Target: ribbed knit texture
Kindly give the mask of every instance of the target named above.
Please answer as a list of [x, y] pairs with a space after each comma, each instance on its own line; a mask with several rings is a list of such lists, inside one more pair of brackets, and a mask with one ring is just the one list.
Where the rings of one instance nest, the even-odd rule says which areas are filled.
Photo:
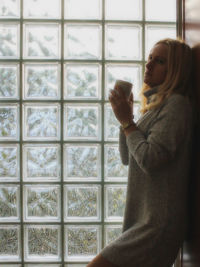
[[120, 267], [170, 267], [174, 262], [185, 235], [187, 210], [187, 193], [191, 154], [193, 127], [193, 119], [191, 106], [187, 98], [177, 94], [173, 94], [164, 102], [160, 108], [146, 113], [138, 120], [137, 125], [138, 129], [129, 134], [127, 138], [121, 129], [119, 139], [119, 149], [122, 162], [129, 165], [126, 207], [124, 216], [123, 231], [122, 235], [102, 250], [101, 254], [109, 261]]

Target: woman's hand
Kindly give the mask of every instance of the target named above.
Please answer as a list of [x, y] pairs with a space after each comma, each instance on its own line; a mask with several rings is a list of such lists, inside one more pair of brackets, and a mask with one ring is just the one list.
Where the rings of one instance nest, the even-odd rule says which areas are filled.
[[133, 96], [132, 91], [129, 98], [127, 99], [125, 95], [122, 90], [121, 90], [117, 87], [116, 86], [114, 90], [110, 90], [109, 99], [110, 102], [114, 113], [117, 119], [120, 123], [120, 124], [131, 123], [133, 120]]

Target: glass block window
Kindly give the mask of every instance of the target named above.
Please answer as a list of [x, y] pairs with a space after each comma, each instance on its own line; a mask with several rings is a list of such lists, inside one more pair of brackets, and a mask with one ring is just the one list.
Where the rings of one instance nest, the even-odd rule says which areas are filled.
[[126, 196], [128, 168], [121, 163], [118, 148], [119, 124], [114, 115], [108, 99], [109, 90], [113, 88], [117, 78], [133, 83], [135, 121], [140, 118], [140, 90], [142, 86], [143, 74], [148, 53], [156, 41], [168, 37], [175, 38], [177, 34], [176, 1], [142, 0], [0, 0], [0, 242], [0, 266], [15, 267], [83, 267], [108, 244], [121, 235]]

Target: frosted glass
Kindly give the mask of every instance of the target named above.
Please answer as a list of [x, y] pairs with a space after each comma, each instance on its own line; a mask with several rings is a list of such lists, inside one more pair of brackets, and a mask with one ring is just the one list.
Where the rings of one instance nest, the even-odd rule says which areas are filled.
[[3, 23], [1, 23], [0, 28], [0, 38], [1, 42], [0, 43], [0, 59], [15, 59], [19, 58], [19, 25], [15, 24], [15, 25]]
[[74, 25], [67, 24], [66, 26], [65, 24], [65, 58], [70, 59], [100, 59], [101, 55], [101, 29], [100, 25], [78, 25], [74, 24]]
[[0, 68], [0, 99], [4, 100], [5, 99], [16, 99], [18, 98], [19, 84], [19, 65], [17, 64], [6, 64], [2, 65], [1, 63]]
[[14, 181], [18, 181], [19, 179], [19, 146], [17, 145], [1, 145], [0, 148], [0, 181], [3, 182]]
[[0, 3], [0, 18], [18, 18], [20, 13], [20, 0], [1, 0]]
[[23, 108], [24, 130], [24, 139], [35, 140], [57, 140], [59, 139], [60, 131], [60, 108], [59, 104], [45, 104], [43, 105], [38, 103], [33, 105], [25, 104]]
[[37, 186], [32, 185], [30, 186], [25, 186], [24, 191], [25, 192], [24, 197], [24, 206], [23, 204], [24, 210], [25, 220], [28, 221], [40, 221], [44, 222], [49, 221], [59, 221], [60, 217], [60, 205], [59, 207], [60, 201], [60, 193], [59, 186], [52, 186], [48, 185], [44, 186], [45, 185]]
[[126, 200], [126, 186], [124, 185], [110, 185], [105, 187], [105, 207], [104, 205], [105, 211], [105, 221], [122, 222], [123, 218]]
[[139, 60], [141, 59], [142, 47], [142, 39], [141, 30], [142, 28], [138, 25], [133, 25], [135, 26], [129, 25], [116, 25], [107, 25], [106, 28], [106, 39], [105, 37], [106, 43], [106, 59], [121, 60]]
[[100, 219], [100, 186], [78, 186], [80, 185], [73, 186], [69, 185], [65, 187], [65, 206], [64, 204], [65, 210], [65, 220], [68, 221], [79, 221], [77, 222], [84, 221], [99, 221]]
[[60, 58], [60, 26], [57, 24], [51, 24], [53, 23], [45, 24], [40, 24], [36, 23], [38, 24], [24, 24], [24, 29], [25, 35], [24, 42], [25, 40], [24, 47], [24, 56], [25, 58], [34, 59], [56, 59]]
[[60, 227], [58, 226], [48, 226], [42, 225], [44, 226], [37, 225], [39, 226], [34, 226], [30, 225], [32, 226], [25, 226], [25, 236], [24, 243], [26, 249], [25, 250], [25, 259], [27, 260], [38, 261], [56, 261], [60, 259]]
[[11, 221], [11, 222], [15, 221], [19, 221], [19, 186], [0, 185], [0, 221]]
[[146, 31], [145, 42], [145, 58], [147, 59], [151, 49], [152, 49], [156, 42], [162, 39], [168, 38], [172, 38], [175, 39], [176, 37], [176, 26], [172, 26], [166, 25], [168, 26], [158, 25], [147, 25], [146, 28], [145, 33]]
[[141, 65], [131, 64], [107, 64], [106, 67], [105, 82], [106, 80], [106, 90], [105, 95], [108, 100], [109, 90], [114, 88], [114, 83], [115, 85], [116, 80], [124, 80], [129, 82], [133, 84], [133, 89], [132, 89], [135, 101], [138, 101], [139, 99], [140, 90], [142, 86], [142, 69]]
[[111, 225], [105, 227], [105, 246], [107, 245], [118, 238], [122, 233], [122, 226], [114, 225], [109, 226]]
[[176, 20], [176, 1], [172, 0], [163, 1], [157, 0], [146, 0], [146, 3], [145, 8], [146, 6], [145, 12], [146, 16], [146, 20], [153, 21], [162, 21], [175, 22]]
[[65, 67], [65, 99], [100, 99], [101, 83], [101, 68], [99, 64], [86, 64], [82, 65], [76, 64], [66, 64]]
[[64, 116], [65, 122], [64, 120], [65, 132], [65, 140], [70, 139], [79, 139], [90, 140], [99, 140], [100, 138], [100, 106], [98, 105], [86, 104], [73, 104], [75, 105], [69, 104], [71, 105], [65, 105], [64, 110]]
[[0, 261], [15, 261], [20, 260], [20, 227], [11, 225], [7, 226], [1, 225], [0, 228], [0, 241], [1, 239], [0, 246]]
[[60, 147], [56, 145], [24, 145], [23, 148], [23, 174], [24, 180], [29, 181], [55, 181], [60, 179]]
[[65, 0], [65, 18], [70, 19], [88, 19], [86, 20], [93, 19], [100, 19], [101, 17], [102, 10], [101, 9], [101, 0]]
[[101, 171], [100, 146], [96, 145], [91, 146], [83, 145], [75, 145], [71, 146], [69, 145], [65, 145], [64, 148], [64, 174], [65, 180], [80, 181], [97, 180], [101, 179]]
[[100, 249], [100, 227], [98, 226], [83, 226], [79, 225], [81, 226], [66, 226], [65, 240], [66, 248], [65, 255], [65, 259], [71, 261], [85, 261], [90, 260], [99, 253]]
[[115, 181], [126, 180], [128, 175], [128, 171], [127, 166], [123, 165], [121, 162], [118, 146], [119, 145], [115, 145], [109, 146], [111, 145], [105, 145], [105, 165], [104, 163], [105, 169], [105, 179], [108, 180]]
[[24, 98], [27, 99], [40, 99], [38, 100], [45, 99], [43, 100], [52, 99], [58, 99], [60, 96], [60, 65], [56, 64], [50, 64], [52, 65], [46, 64], [25, 64], [24, 67]]
[[15, 105], [10, 104], [0, 105], [0, 140], [18, 140], [19, 134], [18, 128], [19, 126], [19, 107], [17, 104]]
[[106, 19], [111, 20], [141, 20], [142, 18], [142, 1], [140, 0], [106, 0], [105, 3], [105, 13]]
[[51, 2], [48, 1], [50, 0], [24, 0], [24, 17], [27, 18], [35, 18], [54, 19], [61, 18], [61, 14], [60, 10], [61, 4], [61, 0], [51, 0]]

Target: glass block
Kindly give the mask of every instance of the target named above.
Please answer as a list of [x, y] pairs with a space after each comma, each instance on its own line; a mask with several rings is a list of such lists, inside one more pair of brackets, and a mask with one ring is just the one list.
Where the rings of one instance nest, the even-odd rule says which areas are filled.
[[142, 18], [142, 1], [140, 0], [106, 0], [105, 3], [105, 16], [107, 20], [141, 20]]
[[97, 105], [91, 104], [66, 104], [64, 108], [64, 127], [65, 125], [64, 132], [65, 140], [73, 139], [84, 140], [100, 140], [100, 126], [101, 120], [100, 105], [96, 104]]
[[61, 18], [61, 1], [59, 0], [51, 0], [51, 2], [49, 5], [49, 0], [24, 0], [24, 18], [28, 18], [45, 19], [56, 19]]
[[2, 145], [1, 143], [0, 148], [0, 182], [19, 181], [19, 146], [17, 145]]
[[100, 99], [101, 87], [101, 66], [98, 64], [66, 64], [65, 67], [65, 99]]
[[114, 141], [118, 140], [119, 134], [119, 128], [120, 124], [116, 118], [113, 111], [111, 106], [110, 104], [106, 104], [105, 107], [105, 137], [106, 141]]
[[3, 264], [5, 265], [1, 265], [1, 267], [22, 267], [22, 265], [18, 264]]
[[56, 59], [60, 58], [60, 25], [58, 24], [49, 23], [49, 24], [45, 23], [47, 24], [25, 24], [24, 26], [25, 38], [24, 48], [25, 46], [24, 52], [24, 56], [25, 58], [34, 59]]
[[89, 24], [83, 25], [74, 24], [72, 25], [68, 24], [66, 25], [65, 26], [65, 58], [70, 59], [100, 59], [101, 57], [101, 26], [99, 25], [87, 25]]
[[51, 144], [52, 145], [24, 145], [23, 148], [23, 176], [25, 181], [56, 181], [60, 180], [60, 149], [59, 145], [55, 145]]
[[61, 265], [59, 264], [51, 264], [47, 263], [49, 264], [25, 264], [25, 267], [61, 267]]
[[98, 145], [65, 145], [64, 148], [64, 174], [65, 180], [70, 181], [68, 180], [75, 181], [91, 181], [100, 180], [101, 178], [101, 155], [100, 146]]
[[142, 115], [140, 109], [141, 111], [141, 104], [139, 103], [134, 103], [134, 122], [137, 122], [140, 118]]
[[59, 264], [25, 264], [25, 267], [61, 267], [61, 265]]
[[0, 3], [0, 18], [19, 18], [20, 14], [20, 0], [1, 0]]
[[108, 97], [110, 89], [113, 89], [115, 84], [116, 80], [124, 80], [129, 82], [133, 84], [133, 89], [134, 100], [137, 101], [139, 100], [141, 88], [142, 86], [142, 69], [141, 65], [133, 64], [107, 64], [106, 66], [105, 79], [105, 84], [106, 90], [105, 95], [107, 100], [108, 98]]
[[141, 30], [142, 30], [141, 26], [137, 25], [113, 25], [109, 24], [111, 25], [106, 25], [106, 33], [105, 44], [106, 52], [105, 50], [106, 55], [106, 59], [117, 60], [139, 60], [141, 59], [142, 49], [142, 34]]
[[85, 1], [79, 0], [65, 0], [65, 18], [68, 19], [87, 19], [85, 20], [94, 19], [101, 19], [101, 15], [102, 11], [101, 8], [101, 0], [83, 0]]
[[25, 226], [25, 238], [24, 242], [25, 252], [25, 258], [26, 260], [37, 261], [45, 261], [49, 262], [56, 261], [60, 260], [60, 228], [59, 226], [47, 225], [49, 226], [42, 225], [38, 225], [32, 226], [34, 225]]
[[145, 8], [146, 6], [145, 12], [146, 16], [146, 20], [151, 21], [161, 21], [176, 22], [176, 1], [172, 0], [165, 1], [155, 0], [146, 0], [146, 3]]
[[0, 46], [0, 59], [14, 59], [19, 58], [19, 24], [11, 24], [1, 23], [0, 28], [0, 41], [1, 39]]
[[0, 139], [1, 141], [6, 140], [18, 140], [19, 136], [19, 128], [18, 130], [19, 124], [19, 106], [16, 104], [4, 104], [0, 105]]
[[32, 104], [24, 104], [23, 107], [23, 117], [24, 125], [23, 134], [24, 140], [59, 140], [60, 132], [60, 105], [58, 104], [43, 104], [35, 103], [34, 105]]
[[41, 100], [42, 99], [46, 100], [51, 99], [59, 99], [60, 97], [60, 65], [58, 64], [54, 64], [50, 63], [52, 64], [25, 64], [24, 69], [24, 98], [27, 99], [37, 99]]
[[152, 49], [156, 42], [162, 39], [167, 38], [171, 38], [175, 39], [176, 37], [176, 26], [172, 26], [168, 25], [167, 26], [161, 25], [147, 25], [145, 31], [146, 32], [145, 41], [146, 46], [145, 49], [145, 55], [146, 61], [151, 49]]
[[122, 222], [123, 218], [126, 200], [126, 185], [107, 185], [109, 186], [105, 186], [105, 221]]
[[60, 219], [60, 190], [59, 186], [43, 185], [38, 186], [32, 185], [27, 185], [24, 189], [24, 211], [25, 221], [40, 221], [44, 222], [49, 221], [59, 221]]
[[17, 99], [19, 94], [19, 65], [17, 64], [1, 64], [0, 67], [0, 98], [1, 100], [8, 99]]
[[5, 261], [15, 261], [20, 260], [20, 227], [18, 226], [8, 225], [10, 226], [2, 225], [0, 227], [0, 241], [1, 239], [0, 246], [0, 262]]
[[110, 181], [123, 181], [127, 179], [128, 171], [128, 167], [122, 164], [121, 161], [119, 152], [118, 145], [105, 145], [105, 164], [104, 162], [105, 170], [105, 180]]
[[19, 191], [19, 186], [9, 185], [0, 185], [0, 222], [5, 221], [19, 221], [19, 197], [20, 192]]
[[100, 199], [101, 193], [100, 189], [101, 189], [99, 185], [88, 186], [86, 185], [82, 186], [78, 185], [67, 185], [69, 186], [65, 186], [65, 194], [64, 192], [65, 200], [65, 206], [64, 204], [65, 212], [65, 221], [99, 221], [100, 219]]
[[75, 263], [76, 264], [66, 264], [65, 267], [86, 267], [88, 264], [87, 263], [83, 264], [79, 264]]
[[78, 225], [80, 226], [66, 226], [65, 241], [66, 246], [65, 253], [65, 260], [72, 261], [88, 261], [90, 260], [100, 252], [101, 244], [100, 226], [84, 226]]
[[116, 225], [108, 225], [110, 226], [105, 226], [105, 242], [104, 246], [108, 245], [110, 243], [118, 238], [122, 233], [122, 226]]

